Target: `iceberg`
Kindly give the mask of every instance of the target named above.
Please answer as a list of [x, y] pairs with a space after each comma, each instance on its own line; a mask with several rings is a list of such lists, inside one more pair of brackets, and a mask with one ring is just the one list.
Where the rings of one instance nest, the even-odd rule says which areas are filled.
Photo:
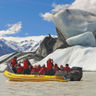
[[[85, 11], [77, 9], [64, 9], [66, 10], [62, 10], [53, 14], [53, 20], [56, 27], [66, 40], [69, 38], [73, 37], [76, 38], [73, 36], [77, 36], [79, 35], [87, 32], [91, 32], [91, 36], [88, 35], [90, 33], [86, 34], [87, 36], [86, 37], [88, 36], [89, 39], [85, 40], [87, 41], [87, 40], [89, 41], [90, 39], [94, 39], [92, 40], [93, 42], [96, 35], [96, 14], [95, 14]], [[87, 43], [85, 41], [81, 43], [84, 43], [82, 44], [80, 45], [86, 45]], [[91, 41], [90, 44], [89, 43], [87, 44], [91, 46], [92, 45], [94, 45], [94, 41], [93, 44], [92, 43]], [[92, 35], [93, 33], [93, 37]], [[79, 37], [81, 37], [80, 35]], [[91, 38], [89, 38], [90, 36]], [[78, 41], [77, 42], [78, 44]]]
[[82, 0], [75, 0], [70, 7], [72, 9], [79, 9], [84, 10], [89, 12], [96, 13], [96, 0], [83, 0], [83, 3]]
[[92, 45], [90, 46], [96, 46], [95, 39], [92, 32], [86, 32], [84, 33], [83, 33], [79, 35], [71, 37], [66, 40], [67, 44], [72, 46], [73, 45], [77, 45], [88, 46]]
[[44, 64], [46, 65], [47, 60], [50, 58], [52, 58], [54, 62], [54, 65], [55, 63], [59, 65], [58, 66], [62, 65], [65, 66], [65, 64], [69, 64], [70, 67], [74, 67], [74, 66], [78, 67], [82, 67], [84, 71], [96, 71], [96, 47], [86, 47], [78, 46], [74, 46], [72, 47], [71, 47], [63, 49], [59, 49], [50, 54], [42, 60], [39, 62], [33, 64], [35, 64], [39, 65], [39, 64], [43, 65]]

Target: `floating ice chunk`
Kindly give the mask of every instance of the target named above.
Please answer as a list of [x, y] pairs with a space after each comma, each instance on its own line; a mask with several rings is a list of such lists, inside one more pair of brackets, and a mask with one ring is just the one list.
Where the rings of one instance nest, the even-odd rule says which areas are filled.
[[77, 45], [90, 46], [96, 46], [96, 44], [94, 36], [92, 32], [85, 32], [87, 33], [83, 33], [79, 35], [68, 38], [66, 41], [68, 44], [69, 45]]

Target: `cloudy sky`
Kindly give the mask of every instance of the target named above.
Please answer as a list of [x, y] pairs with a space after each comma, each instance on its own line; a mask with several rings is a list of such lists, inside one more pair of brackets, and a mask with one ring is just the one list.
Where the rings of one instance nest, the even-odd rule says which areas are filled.
[[51, 13], [55, 12], [59, 10], [61, 10], [70, 6], [74, 0], [0, 0], [0, 36], [11, 36], [20, 37], [31, 36], [35, 36], [51, 34], [56, 35], [56, 32], [55, 27], [52, 21]]

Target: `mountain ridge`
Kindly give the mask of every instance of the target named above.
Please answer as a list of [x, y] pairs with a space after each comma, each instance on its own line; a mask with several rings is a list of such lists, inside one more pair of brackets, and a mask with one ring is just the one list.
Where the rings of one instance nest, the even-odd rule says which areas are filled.
[[39, 36], [25, 37], [0, 37], [0, 56], [14, 52], [32, 52], [36, 50], [39, 46], [42, 41], [45, 37], [46, 36], [41, 35], [43, 36]]

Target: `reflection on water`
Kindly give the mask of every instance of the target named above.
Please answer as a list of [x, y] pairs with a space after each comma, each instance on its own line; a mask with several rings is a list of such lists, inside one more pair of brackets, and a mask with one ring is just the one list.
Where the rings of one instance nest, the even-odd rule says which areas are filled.
[[55, 81], [51, 82], [15, 82], [9, 81], [2, 75], [4, 74], [0, 74], [0, 96], [50, 96], [48, 95], [53, 96], [96, 96], [96, 90], [95, 92], [96, 86], [96, 75], [95, 77], [96, 73], [94, 72], [88, 72], [86, 73], [85, 71], [83, 78], [83, 80], [81, 81], [69, 82], [71, 81], [67, 82], [53, 82]]

